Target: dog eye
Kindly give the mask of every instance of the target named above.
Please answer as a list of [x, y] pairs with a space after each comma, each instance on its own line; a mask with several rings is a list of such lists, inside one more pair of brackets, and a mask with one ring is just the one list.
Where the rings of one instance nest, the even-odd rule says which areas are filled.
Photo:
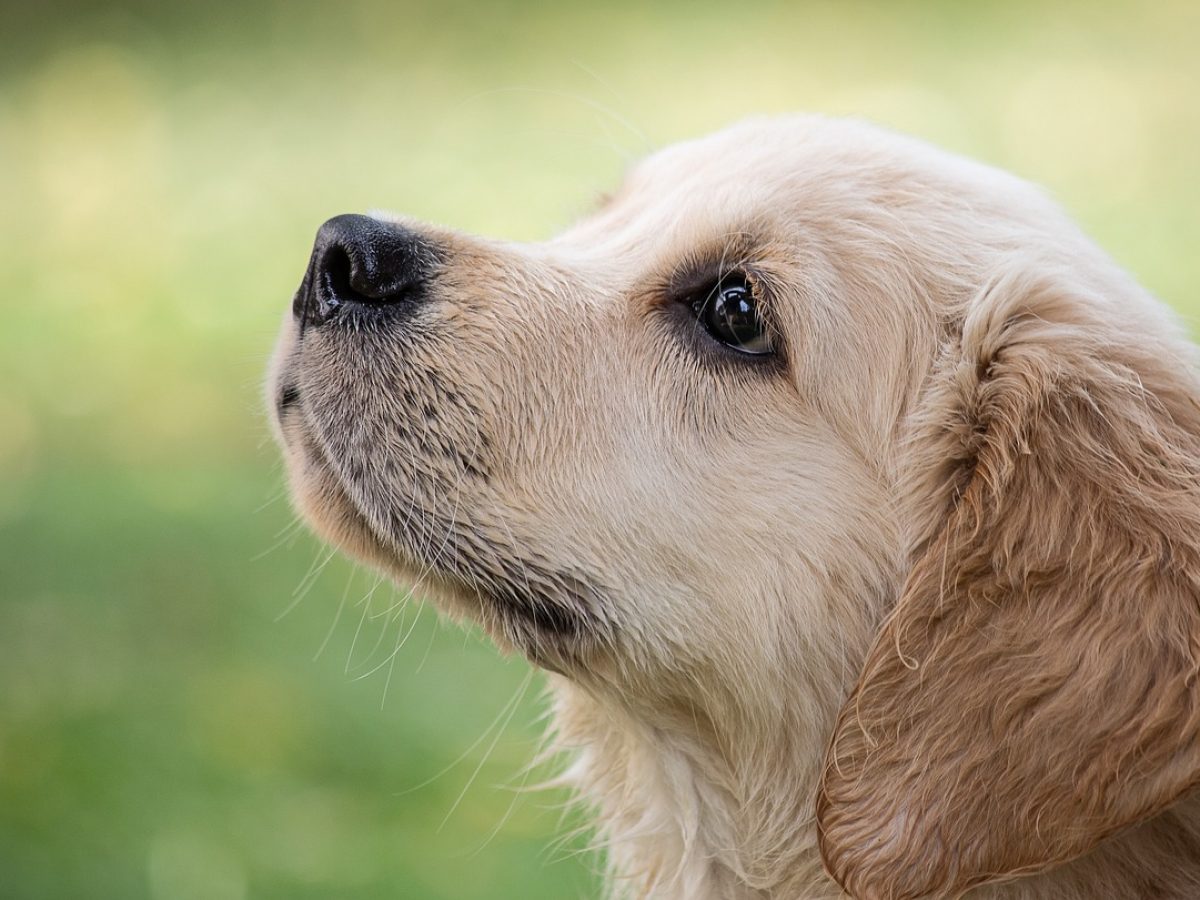
[[733, 275], [720, 280], [707, 292], [698, 296], [692, 303], [693, 311], [709, 335], [727, 347], [749, 355], [766, 355], [774, 352], [771, 337], [759, 313], [753, 291], [743, 276]]

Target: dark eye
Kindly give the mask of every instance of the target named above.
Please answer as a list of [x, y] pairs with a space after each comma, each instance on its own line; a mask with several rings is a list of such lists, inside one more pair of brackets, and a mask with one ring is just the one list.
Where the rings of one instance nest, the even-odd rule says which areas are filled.
[[721, 280], [708, 291], [697, 296], [692, 305], [698, 319], [708, 333], [716, 340], [734, 350], [750, 355], [766, 355], [773, 352], [771, 337], [758, 311], [757, 302], [750, 287], [745, 278], [739, 275], [731, 275]]

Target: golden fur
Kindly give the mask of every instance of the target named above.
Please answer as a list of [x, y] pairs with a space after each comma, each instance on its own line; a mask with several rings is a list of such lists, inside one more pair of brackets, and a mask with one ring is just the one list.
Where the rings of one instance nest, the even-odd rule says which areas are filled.
[[[1166, 310], [1125, 275], [1036, 190], [1010, 176], [859, 123], [798, 117], [752, 122], [660, 152], [637, 166], [611, 202], [555, 239], [534, 246], [492, 241], [411, 222], [441, 253], [430, 296], [401, 329], [283, 329], [270, 389], [300, 398], [277, 416], [296, 503], [321, 535], [430, 596], [551, 672], [558, 746], [572, 756], [566, 778], [593, 807], [610, 856], [613, 895], [664, 898], [943, 898], [1192, 898], [1200, 896], [1200, 807], [1187, 793], [1200, 775], [1200, 398], [1193, 353]], [[694, 340], [667, 300], [680, 273], [702, 265], [751, 272], [777, 335], [778, 356], [752, 364]]]

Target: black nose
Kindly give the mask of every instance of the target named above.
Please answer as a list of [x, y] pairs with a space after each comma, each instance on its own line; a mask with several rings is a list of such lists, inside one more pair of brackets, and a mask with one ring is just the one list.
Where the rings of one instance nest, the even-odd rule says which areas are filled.
[[421, 236], [401, 226], [361, 215], [347, 214], [328, 219], [319, 229], [306, 275], [294, 299], [293, 310], [303, 332], [306, 327], [320, 325], [350, 309], [368, 315], [402, 304], [414, 304], [423, 297], [438, 261], [435, 248]]

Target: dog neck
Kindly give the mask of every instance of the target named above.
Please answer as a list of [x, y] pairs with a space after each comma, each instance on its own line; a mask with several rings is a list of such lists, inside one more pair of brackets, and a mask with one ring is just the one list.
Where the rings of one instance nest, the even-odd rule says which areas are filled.
[[[821, 741], [798, 741], [784, 737], [822, 726], [816, 721], [779, 722], [770, 735], [716, 735], [698, 715], [690, 729], [648, 721], [624, 704], [614, 703], [560, 677], [552, 676], [557, 746], [574, 760], [562, 778], [593, 809], [600, 844], [605, 848], [611, 896], [685, 900], [830, 900], [846, 897], [824, 871], [818, 852], [813, 803], [819, 777], [820, 755], [811, 752]], [[1161, 814], [1106, 841], [1084, 857], [1044, 873], [974, 890], [969, 896], [983, 900], [1088, 900], [1150, 896], [1164, 900], [1188, 900], [1200, 895], [1200, 796], [1193, 795]]]
[[626, 705], [610, 702], [560, 678], [553, 677], [557, 745], [574, 759], [563, 778], [595, 812], [599, 842], [605, 848], [612, 895], [686, 900], [744, 900], [780, 897], [822, 899], [843, 896], [835, 884], [824, 874], [818, 853], [812, 806], [819, 769], [807, 751], [784, 738], [806, 723], [778, 723], [777, 738], [750, 739], [716, 733], [701, 714], [689, 712], [678, 721], [658, 716], [654, 725]]

